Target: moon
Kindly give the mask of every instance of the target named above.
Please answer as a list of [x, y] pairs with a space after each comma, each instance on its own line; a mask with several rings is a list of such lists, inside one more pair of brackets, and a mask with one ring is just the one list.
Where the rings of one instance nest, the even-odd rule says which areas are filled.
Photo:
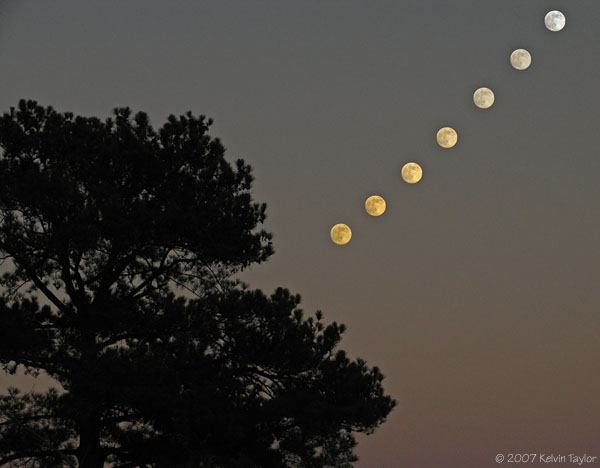
[[403, 166], [401, 171], [402, 179], [406, 182], [410, 184], [415, 184], [419, 182], [422, 178], [423, 172], [421, 167], [418, 163], [410, 162]]
[[473, 99], [476, 106], [483, 109], [486, 109], [492, 106], [495, 100], [494, 92], [491, 89], [484, 87], [478, 89], [474, 92]]
[[352, 233], [350, 227], [345, 224], [340, 224], [335, 225], [331, 228], [330, 235], [332, 241], [338, 245], [342, 245], [346, 244], [351, 241]]
[[442, 127], [437, 133], [437, 141], [440, 146], [444, 148], [451, 148], [456, 145], [458, 138], [457, 132], [453, 128], [449, 127]]
[[365, 202], [365, 208], [367, 213], [372, 216], [380, 216], [385, 212], [386, 208], [386, 203], [382, 196], [374, 195], [367, 198]]
[[544, 20], [546, 28], [552, 32], [556, 32], [560, 31], [564, 28], [566, 23], [566, 19], [563, 13], [557, 10], [554, 10], [547, 13]]
[[525, 70], [531, 65], [532, 59], [530, 54], [527, 50], [523, 49], [517, 49], [512, 52], [510, 59], [511, 64], [515, 69], [520, 70]]

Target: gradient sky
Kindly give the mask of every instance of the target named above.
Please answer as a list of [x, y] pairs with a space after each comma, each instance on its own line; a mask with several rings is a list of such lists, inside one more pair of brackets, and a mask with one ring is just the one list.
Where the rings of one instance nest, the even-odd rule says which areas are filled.
[[[216, 120], [211, 133], [222, 138], [230, 160], [242, 157], [255, 168], [255, 198], [268, 204], [267, 228], [274, 233], [275, 256], [243, 275], [251, 285], [268, 291], [281, 284], [303, 295], [305, 311], [323, 310], [326, 319], [345, 323], [349, 328], [341, 347], [383, 370], [386, 388], [400, 404], [374, 435], [360, 438], [358, 468], [438, 468], [493, 467], [495, 454], [514, 452], [600, 455], [600, 182], [600, 2], [593, 0], [545, 0], [243, 1], [53, 1], [3, 1], [0, 6], [0, 111], [6, 111], [23, 97], [61, 110], [106, 118], [117, 105], [147, 111], [157, 128], [170, 113], [195, 112]], [[349, 224], [355, 234], [350, 244], [340, 247], [329, 241], [329, 228], [340, 221]], [[414, 187], [401, 182], [400, 169], [408, 161], [418, 161], [424, 169], [424, 179]], [[509, 54], [516, 48], [527, 48], [534, 58], [531, 68], [520, 73], [509, 66]], [[472, 103], [472, 92], [482, 85], [495, 90], [496, 102], [490, 110], [479, 110]], [[434, 142], [437, 129], [448, 124], [459, 131], [459, 144], [449, 151]], [[544, 14], [554, 8], [567, 14], [567, 26], [561, 33], [550, 33], [543, 25]], [[371, 218], [363, 211], [366, 196], [382, 194], [389, 208], [381, 218]]]

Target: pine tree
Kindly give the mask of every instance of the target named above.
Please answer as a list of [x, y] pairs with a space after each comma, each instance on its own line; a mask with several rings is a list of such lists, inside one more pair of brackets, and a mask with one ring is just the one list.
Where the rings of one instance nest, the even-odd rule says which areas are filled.
[[306, 318], [299, 307], [300, 297], [280, 288], [269, 296], [235, 281], [235, 274], [252, 264], [263, 262], [272, 254], [271, 235], [259, 228], [265, 218], [265, 205], [254, 203], [251, 196], [252, 169], [241, 160], [228, 164], [222, 143], [208, 134], [211, 120], [190, 114], [171, 116], [158, 132], [153, 129], [146, 114], [119, 107], [106, 121], [59, 112], [31, 101], [23, 101], [0, 118], [0, 252], [4, 263], [0, 280], [0, 365], [13, 374], [20, 365], [34, 375], [43, 371], [61, 385], [60, 390], [24, 393], [14, 388], [0, 398], [0, 465], [36, 467], [77, 466], [84, 468], [119, 467], [348, 467], [355, 460], [353, 432], [371, 432], [385, 420], [395, 403], [382, 389], [383, 374], [360, 359], [352, 361], [338, 346], [345, 326], [324, 323], [321, 312]]

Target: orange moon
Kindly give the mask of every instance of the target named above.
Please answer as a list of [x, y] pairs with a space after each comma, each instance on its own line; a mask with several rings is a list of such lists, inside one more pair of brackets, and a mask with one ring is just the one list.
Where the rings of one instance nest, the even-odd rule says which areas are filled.
[[330, 232], [330, 236], [332, 241], [338, 245], [342, 245], [346, 244], [351, 241], [352, 233], [350, 227], [345, 224], [340, 223], [333, 226]]
[[382, 196], [374, 195], [367, 198], [365, 202], [365, 209], [368, 214], [372, 216], [381, 216], [385, 212], [386, 208], [386, 203]]
[[406, 183], [413, 184], [418, 183], [422, 178], [423, 172], [421, 167], [418, 163], [410, 162], [405, 164], [402, 168], [401, 172], [402, 178]]

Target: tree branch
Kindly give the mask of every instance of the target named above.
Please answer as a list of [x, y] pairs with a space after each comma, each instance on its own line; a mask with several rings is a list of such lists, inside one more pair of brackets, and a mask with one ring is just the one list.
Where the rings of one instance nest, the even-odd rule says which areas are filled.
[[0, 422], [0, 426], [6, 426], [11, 425], [15, 423], [23, 423], [27, 422], [38, 421], [46, 419], [55, 419], [59, 416], [51, 414], [46, 415], [37, 415], [21, 418], [14, 418], [8, 421]]
[[74, 449], [63, 449], [59, 450], [35, 451], [30, 451], [18, 452], [0, 459], [0, 466], [1, 466], [12, 461], [24, 458], [39, 458], [58, 455], [62, 456], [67, 455], [76, 455], [77, 451]]
[[59, 375], [63, 377], [69, 377], [68, 372], [54, 367], [50, 361], [45, 361], [38, 359], [33, 360], [26, 357], [18, 356], [10, 359], [13, 360], [18, 364], [23, 365], [27, 367], [32, 367], [38, 369], [42, 369], [52, 374]]
[[68, 243], [61, 252], [60, 255], [60, 262], [62, 273], [62, 280], [64, 281], [67, 292], [71, 298], [72, 302], [77, 305], [81, 299], [81, 295], [75, 288], [71, 274], [71, 268], [69, 255], [68, 250]]
[[18, 264], [23, 267], [29, 276], [31, 280], [35, 285], [57, 308], [63, 312], [67, 313], [70, 311], [69, 307], [65, 304], [53, 293], [49, 289], [35, 273], [22, 262], [18, 258], [17, 256], [13, 255]]
[[144, 280], [129, 294], [129, 297], [137, 298], [144, 295], [144, 288], [152, 284], [152, 281], [157, 278], [162, 274], [169, 270], [176, 262], [175, 260], [165, 267], [165, 263], [171, 250], [170, 248], [167, 248], [164, 254], [161, 259], [158, 267]]

